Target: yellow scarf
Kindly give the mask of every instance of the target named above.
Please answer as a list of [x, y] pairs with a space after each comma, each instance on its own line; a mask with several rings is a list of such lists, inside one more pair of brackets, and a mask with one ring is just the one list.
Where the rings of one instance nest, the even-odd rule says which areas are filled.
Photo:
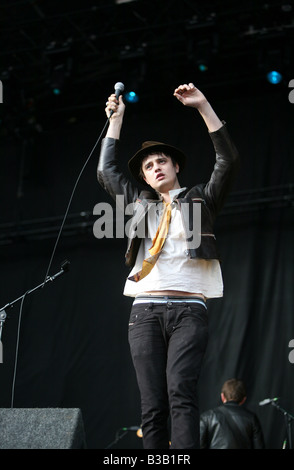
[[154, 266], [161, 252], [166, 239], [169, 228], [171, 217], [171, 204], [164, 202], [165, 206], [157, 231], [153, 240], [151, 248], [148, 250], [151, 256], [143, 260], [142, 270], [127, 278], [136, 282], [137, 282], [145, 277], [150, 273]]

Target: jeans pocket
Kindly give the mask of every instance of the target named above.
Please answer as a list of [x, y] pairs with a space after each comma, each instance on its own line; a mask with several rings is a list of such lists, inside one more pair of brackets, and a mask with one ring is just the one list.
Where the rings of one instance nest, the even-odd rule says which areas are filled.
[[191, 304], [189, 310], [191, 314], [191, 315], [196, 317], [207, 325], [208, 323], [208, 317], [207, 308], [204, 306], [200, 304], [195, 305]]
[[129, 327], [133, 326], [135, 323], [137, 319], [137, 314], [135, 312], [131, 311], [129, 318], [129, 324], [128, 322]]
[[142, 305], [138, 304], [137, 305], [133, 305], [130, 313], [129, 320], [129, 327], [133, 326], [144, 319], [144, 315], [146, 311], [146, 308], [142, 307]]

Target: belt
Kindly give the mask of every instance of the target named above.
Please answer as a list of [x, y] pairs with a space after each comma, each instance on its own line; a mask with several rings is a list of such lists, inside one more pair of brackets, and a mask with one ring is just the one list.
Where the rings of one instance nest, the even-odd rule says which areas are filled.
[[156, 295], [152, 296], [137, 296], [134, 301], [133, 305], [145, 303], [156, 303], [160, 304], [169, 303], [197, 303], [202, 304], [206, 309], [207, 307], [205, 302], [202, 298], [198, 297], [189, 297], [169, 296], [165, 296]]

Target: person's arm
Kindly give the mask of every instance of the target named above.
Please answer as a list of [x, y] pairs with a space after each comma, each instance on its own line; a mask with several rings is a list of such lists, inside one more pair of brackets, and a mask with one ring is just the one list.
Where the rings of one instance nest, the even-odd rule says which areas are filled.
[[183, 105], [191, 107], [197, 109], [202, 117], [207, 127], [209, 132], [214, 132], [220, 129], [223, 125], [222, 121], [220, 120], [210, 104], [204, 95], [200, 90], [196, 88], [194, 84], [191, 83], [187, 84], [181, 85], [174, 90], [174, 95]]
[[265, 449], [265, 444], [264, 437], [260, 422], [259, 421], [256, 415], [254, 415], [253, 428], [253, 448], [256, 449]]
[[210, 410], [208, 410], [208, 411], [201, 414], [200, 417], [199, 430], [200, 428], [200, 449], [209, 449], [209, 420]]
[[237, 171], [239, 166], [239, 157], [238, 152], [227, 130], [225, 123], [221, 121], [202, 92], [196, 88], [194, 84], [190, 83], [182, 85], [175, 89], [174, 96], [184, 105], [197, 109], [201, 115], [206, 125], [215, 150], [216, 160], [211, 177], [205, 188], [206, 203], [208, 204], [215, 215], [222, 209], [226, 198], [230, 190]]
[[[122, 173], [119, 167], [117, 156], [120, 135], [122, 127], [125, 108], [122, 97], [121, 95], [117, 101], [115, 94], [109, 95], [105, 111], [108, 118], [110, 117], [109, 124], [105, 138], [102, 141], [97, 171], [97, 179], [100, 184], [110, 195], [115, 200], [117, 195], [123, 195], [124, 197], [123, 201], [125, 205], [132, 203], [138, 196], [138, 190]], [[110, 118], [111, 109], [114, 112]]]
[[111, 94], [108, 99], [105, 110], [107, 117], [109, 118], [111, 110], [113, 113], [109, 120], [109, 125], [107, 130], [106, 137], [114, 138], [119, 140], [121, 131], [125, 109], [125, 105], [122, 96], [120, 95], [117, 101], [115, 94]]

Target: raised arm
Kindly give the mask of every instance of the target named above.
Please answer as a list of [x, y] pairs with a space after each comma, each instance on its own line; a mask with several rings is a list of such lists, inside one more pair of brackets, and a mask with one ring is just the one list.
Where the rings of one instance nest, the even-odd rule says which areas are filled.
[[197, 109], [201, 115], [208, 129], [216, 154], [216, 161], [209, 181], [205, 187], [206, 202], [210, 205], [211, 209], [216, 214], [221, 210], [234, 180], [239, 167], [239, 154], [228, 132], [224, 122], [221, 121], [204, 95], [201, 91], [197, 89], [193, 83], [178, 86], [174, 92], [174, 96], [184, 105]]
[[220, 120], [208, 101], [202, 92], [198, 89], [197, 89], [193, 83], [181, 85], [174, 90], [174, 95], [183, 105], [187, 106], [192, 107], [198, 110], [207, 126], [209, 132], [214, 132], [221, 128], [223, 125], [222, 121]]
[[121, 131], [125, 109], [125, 105], [123, 101], [121, 94], [117, 101], [115, 94], [111, 94], [108, 99], [105, 110], [108, 119], [112, 110], [113, 113], [109, 120], [109, 124], [107, 132], [106, 137], [114, 138], [119, 140]]
[[[122, 97], [121, 95], [117, 101], [115, 94], [111, 94], [108, 99], [105, 110], [107, 117], [110, 117], [109, 124], [106, 135], [102, 142], [101, 147], [97, 171], [97, 179], [100, 184], [110, 195], [114, 200], [118, 194], [124, 196], [123, 201], [125, 205], [129, 204], [137, 198], [138, 194], [138, 190], [121, 171], [117, 156], [118, 158], [118, 147], [125, 109]], [[111, 117], [110, 116], [111, 110], [113, 113]]]

